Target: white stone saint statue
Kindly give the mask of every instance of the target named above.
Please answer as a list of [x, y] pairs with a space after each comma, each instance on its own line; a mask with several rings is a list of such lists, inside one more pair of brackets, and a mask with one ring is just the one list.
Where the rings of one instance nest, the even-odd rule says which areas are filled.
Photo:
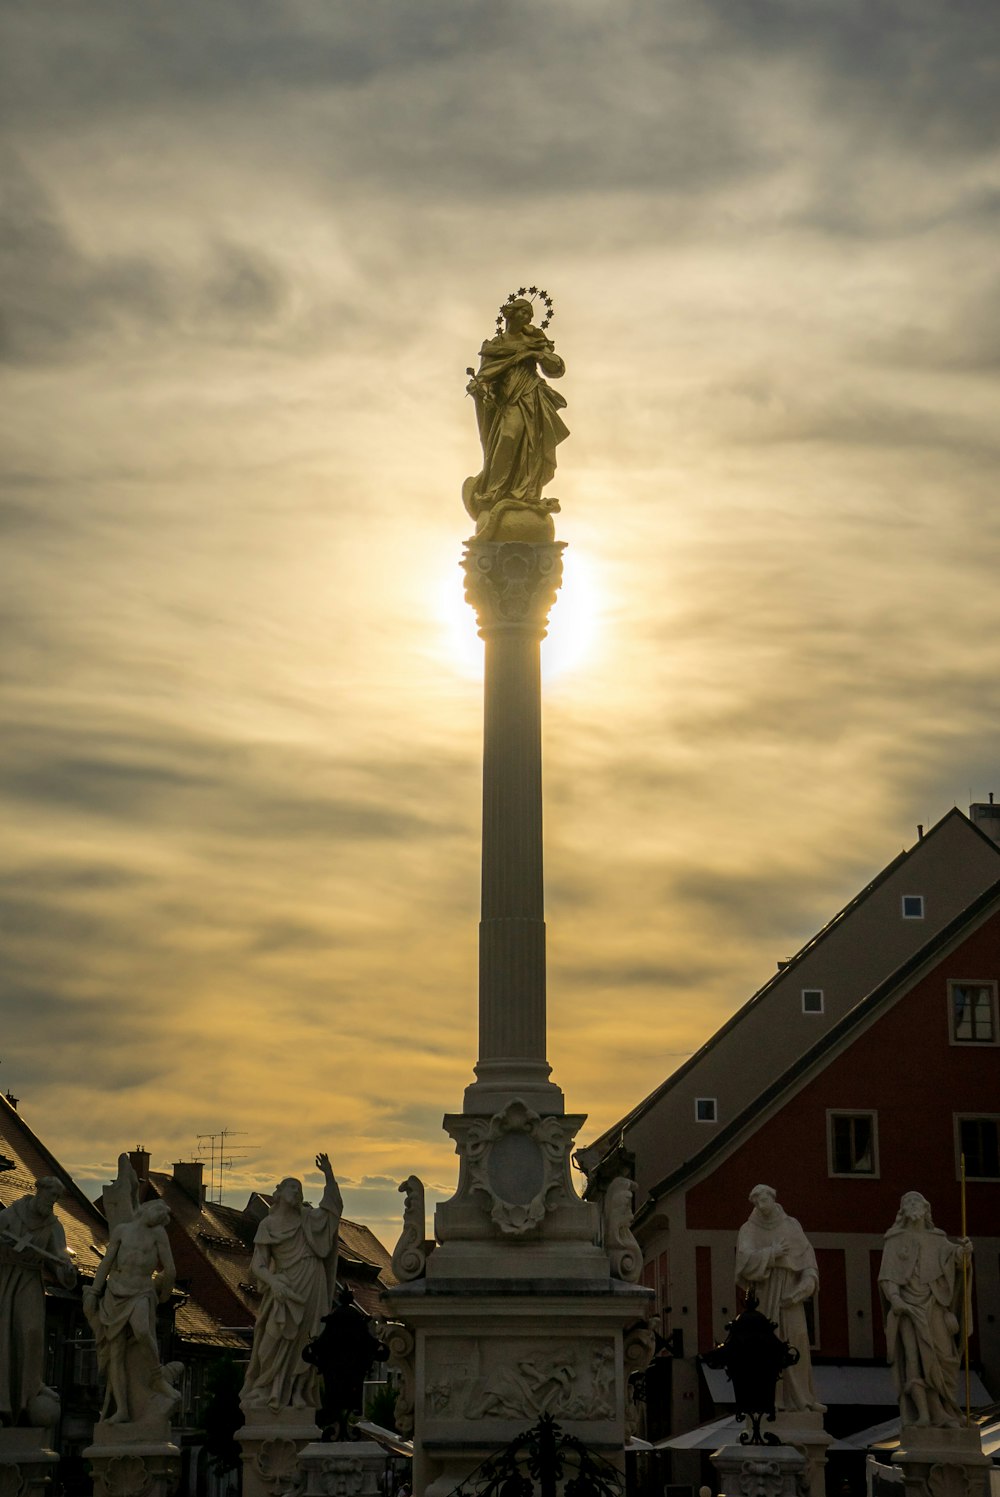
[[799, 1362], [783, 1371], [776, 1394], [776, 1409], [790, 1413], [825, 1412], [813, 1385], [808, 1326], [804, 1306], [818, 1287], [818, 1271], [815, 1254], [798, 1221], [788, 1215], [778, 1203], [773, 1187], [757, 1184], [748, 1196], [754, 1210], [739, 1232], [736, 1253], [736, 1281], [739, 1288], [756, 1295], [760, 1311], [777, 1326], [777, 1334], [799, 1353]]
[[101, 1420], [109, 1424], [135, 1424], [158, 1418], [163, 1409], [174, 1404], [174, 1380], [161, 1365], [156, 1335], [156, 1306], [168, 1300], [175, 1282], [175, 1269], [165, 1227], [171, 1216], [165, 1203], [156, 1199], [142, 1205], [112, 1228], [108, 1249], [83, 1300], [84, 1311], [95, 1335], [99, 1367], [107, 1383]]
[[322, 1319], [331, 1309], [336, 1279], [339, 1225], [343, 1210], [342, 1197], [326, 1153], [316, 1155], [316, 1164], [324, 1176], [325, 1188], [318, 1208], [304, 1202], [301, 1181], [286, 1177], [275, 1189], [273, 1206], [256, 1231], [251, 1272], [264, 1291], [255, 1329], [251, 1356], [241, 1397], [244, 1410], [317, 1409], [320, 1403], [318, 1370], [302, 1359], [303, 1348], [323, 1330]]
[[885, 1318], [887, 1350], [893, 1373], [903, 1425], [959, 1427], [963, 1420], [956, 1398], [959, 1357], [958, 1340], [963, 1303], [963, 1277], [968, 1291], [972, 1246], [968, 1238], [953, 1241], [932, 1224], [930, 1204], [918, 1191], [904, 1193], [895, 1222], [887, 1231], [879, 1274], [879, 1286]]
[[65, 1188], [56, 1176], [36, 1180], [34, 1194], [22, 1196], [0, 1212], [0, 1423], [16, 1424], [26, 1416], [31, 1423], [44, 1423], [46, 1419], [35, 1411], [43, 1394], [48, 1403], [56, 1396], [43, 1385], [45, 1353], [45, 1310], [44, 1279], [49, 1276], [65, 1288], [72, 1288], [76, 1281], [76, 1269], [66, 1245], [64, 1231], [53, 1210]]

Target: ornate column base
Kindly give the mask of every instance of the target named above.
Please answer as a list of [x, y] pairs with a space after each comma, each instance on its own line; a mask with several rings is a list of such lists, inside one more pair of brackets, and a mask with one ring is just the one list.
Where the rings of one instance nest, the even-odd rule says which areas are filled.
[[827, 1462], [827, 1450], [834, 1438], [823, 1428], [821, 1415], [815, 1412], [789, 1412], [778, 1409], [774, 1426], [768, 1424], [767, 1428], [777, 1436], [783, 1445], [792, 1446], [807, 1458], [809, 1470], [808, 1490], [811, 1497], [825, 1497], [825, 1469]]
[[94, 1483], [94, 1497], [171, 1497], [178, 1487], [181, 1476], [181, 1451], [171, 1440], [169, 1428], [163, 1420], [163, 1431], [150, 1431], [144, 1439], [135, 1425], [116, 1425], [101, 1423], [96, 1427], [94, 1443], [82, 1452], [90, 1465]]
[[53, 1431], [43, 1428], [28, 1427], [16, 1428], [0, 1428], [0, 1489], [5, 1493], [15, 1493], [22, 1497], [40, 1497], [51, 1484], [59, 1457], [48, 1443]]
[[891, 1461], [902, 1468], [907, 1497], [985, 1497], [991, 1461], [983, 1452], [979, 1431], [975, 1428], [947, 1428], [931, 1426], [903, 1426], [901, 1433], [901, 1442]]
[[809, 1489], [809, 1474], [807, 1457], [791, 1445], [724, 1446], [709, 1457], [720, 1476], [720, 1497], [802, 1497]]
[[301, 1491], [306, 1477], [300, 1464], [300, 1454], [310, 1444], [317, 1441], [321, 1432], [314, 1419], [315, 1410], [287, 1408], [275, 1412], [269, 1409], [245, 1410], [247, 1423], [236, 1432], [236, 1438], [242, 1448], [243, 1488], [244, 1497], [281, 1497], [285, 1493]]
[[303, 1448], [298, 1457], [299, 1467], [303, 1477], [302, 1497], [384, 1497], [383, 1479], [387, 1462], [386, 1452], [370, 1441], [324, 1443], [317, 1440]]

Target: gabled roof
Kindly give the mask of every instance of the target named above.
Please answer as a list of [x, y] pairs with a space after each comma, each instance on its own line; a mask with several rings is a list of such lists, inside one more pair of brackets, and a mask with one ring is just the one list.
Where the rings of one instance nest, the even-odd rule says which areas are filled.
[[65, 1193], [56, 1204], [55, 1213], [65, 1231], [67, 1245], [74, 1254], [77, 1268], [85, 1278], [91, 1278], [106, 1248], [108, 1229], [106, 1221], [60, 1163], [29, 1126], [10, 1098], [0, 1095], [0, 1149], [14, 1167], [0, 1171], [0, 1207], [6, 1207], [19, 1198], [33, 1193], [35, 1180], [47, 1176], [55, 1176], [63, 1183]]
[[862, 1025], [884, 1007], [888, 1007], [910, 987], [915, 976], [964, 936], [967, 930], [1000, 909], [1000, 882], [999, 878], [837, 1022], [779, 1076], [762, 1089], [751, 1104], [720, 1129], [703, 1148], [650, 1188], [648, 1198], [635, 1214], [639, 1224], [659, 1199], [683, 1185], [728, 1148], [750, 1125], [763, 1122], [769, 1108], [815, 1068], [824, 1057], [840, 1049]]
[[660, 1100], [689, 1076], [716, 1047], [740, 1025], [747, 1016], [765, 1002], [778, 983], [784, 983], [799, 965], [818, 948], [862, 905], [902, 867], [919, 853], [925, 853], [932, 840], [949, 824], [957, 821], [995, 854], [1000, 870], [1000, 847], [958, 808], [953, 807], [911, 847], [900, 852], [786, 962], [700, 1046], [627, 1114], [590, 1144], [578, 1150], [575, 1156], [593, 1179], [601, 1161], [624, 1147], [624, 1135], [629, 1128], [653, 1109]]

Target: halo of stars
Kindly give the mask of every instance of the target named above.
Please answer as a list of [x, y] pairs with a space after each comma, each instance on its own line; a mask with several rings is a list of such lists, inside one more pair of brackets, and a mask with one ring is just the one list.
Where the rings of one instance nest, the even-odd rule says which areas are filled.
[[537, 298], [545, 307], [546, 315], [539, 325], [542, 330], [546, 330], [555, 314], [552, 299], [545, 290], [532, 286], [527, 288], [522, 286], [515, 291], [511, 291], [505, 301], [501, 306], [496, 321], [496, 326], [498, 334], [502, 331], [504, 323], [504, 313], [506, 308], [518, 298], [530, 297], [533, 301]]

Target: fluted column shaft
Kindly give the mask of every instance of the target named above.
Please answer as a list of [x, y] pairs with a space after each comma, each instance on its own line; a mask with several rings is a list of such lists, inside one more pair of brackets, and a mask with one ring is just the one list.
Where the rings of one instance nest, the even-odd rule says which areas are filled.
[[482, 884], [479, 989], [479, 1059], [476, 1066], [477, 1082], [466, 1092], [466, 1111], [496, 1110], [516, 1094], [550, 1111], [562, 1111], [562, 1093], [550, 1081], [546, 1052], [546, 1004], [542, 821], [540, 644], [561, 577], [561, 543], [471, 542], [464, 559], [468, 600], [475, 606], [485, 647]]
[[484, 702], [483, 828], [479, 990], [479, 1060], [514, 1058], [546, 1061], [545, 946], [542, 837], [540, 678], [540, 636], [528, 625], [486, 638]]

